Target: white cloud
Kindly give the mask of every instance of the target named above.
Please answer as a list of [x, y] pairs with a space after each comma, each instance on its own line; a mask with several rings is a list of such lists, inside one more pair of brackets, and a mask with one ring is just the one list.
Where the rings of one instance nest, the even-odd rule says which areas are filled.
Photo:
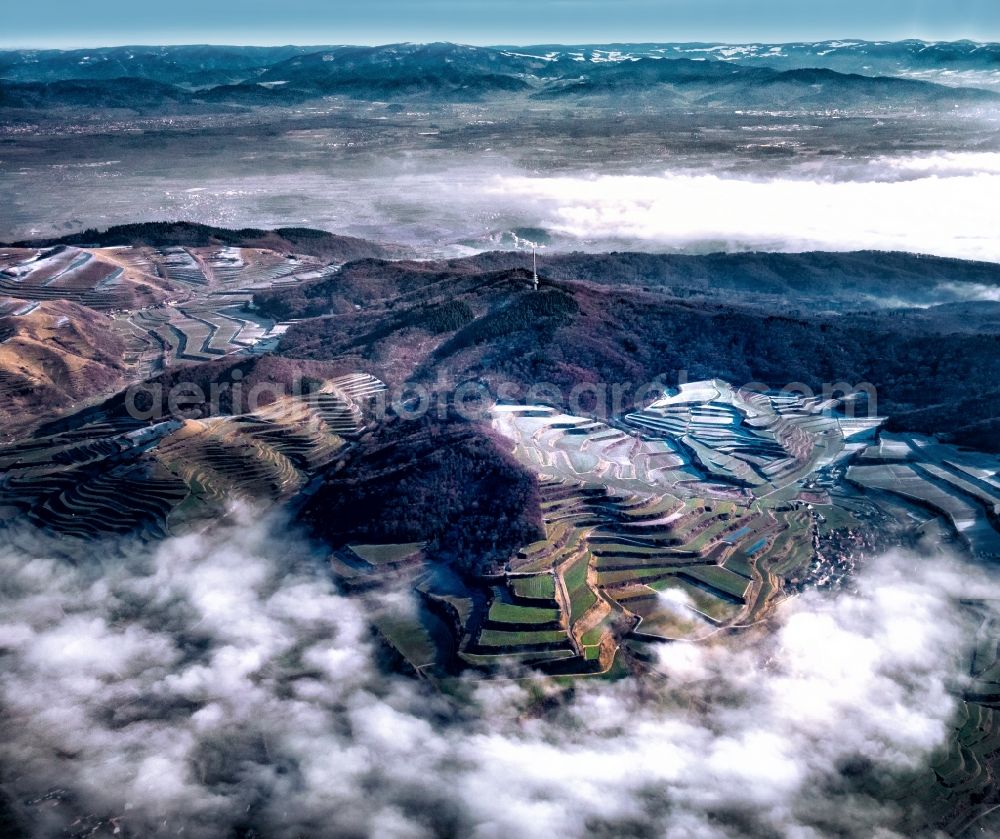
[[[133, 835], [217, 836], [246, 825], [272, 836], [347, 835], [521, 837], [651, 834], [682, 837], [765, 835], [816, 837], [831, 828], [859, 838], [896, 823], [895, 807], [846, 792], [838, 767], [860, 757], [882, 772], [916, 766], [943, 740], [954, 706], [951, 689], [965, 632], [957, 597], [997, 593], [981, 576], [940, 559], [890, 556], [867, 572], [858, 595], [802, 597], [782, 609], [776, 631], [744, 640], [663, 646], [658, 677], [641, 683], [579, 684], [574, 697], [559, 697], [550, 684], [501, 679], [469, 683], [470, 704], [461, 705], [412, 681], [381, 675], [373, 662], [360, 605], [335, 593], [306, 542], [248, 511], [204, 534], [169, 540], [152, 551], [125, 544], [95, 550], [75, 565], [46, 556], [52, 545], [0, 548], [1, 656], [0, 761], [20, 802], [58, 790], [62, 804], [29, 807], [37, 836], [56, 835], [72, 818], [119, 818]], [[536, 702], [546, 692], [553, 699], [547, 711]]]
[[870, 165], [877, 178], [882, 178], [935, 175], [944, 177], [990, 175], [1000, 175], [1000, 152], [937, 152], [925, 154], [892, 156], [884, 156], [874, 159]]
[[1000, 262], [1000, 247], [994, 219], [1000, 193], [1000, 155], [977, 157], [951, 155], [934, 158], [896, 158], [875, 163], [871, 172], [851, 171], [851, 180], [836, 179], [836, 171], [817, 179], [797, 170], [767, 178], [744, 178], [726, 175], [667, 172], [658, 175], [500, 176], [486, 183], [486, 191], [504, 204], [538, 214], [531, 221], [594, 248], [624, 247], [708, 250], [845, 251], [868, 249], [902, 251]]
[[[945, 152], [838, 157], [800, 153], [787, 160], [752, 159], [735, 148], [705, 164], [702, 157], [679, 154], [661, 169], [633, 159], [630, 174], [597, 159], [550, 175], [527, 175], [523, 164], [498, 153], [409, 154], [378, 157], [371, 165], [330, 163], [330, 169], [271, 171], [268, 166], [241, 173], [238, 191], [223, 166], [209, 164], [181, 176], [119, 173], [113, 180], [71, 180], [47, 166], [30, 171], [32, 191], [15, 198], [6, 238], [25, 238], [41, 218], [74, 218], [91, 227], [150, 218], [177, 217], [226, 226], [276, 227], [293, 223], [383, 240], [404, 242], [428, 258], [497, 247], [497, 233], [520, 227], [546, 227], [554, 233], [556, 248], [666, 250], [895, 250], [1000, 262], [1000, 244], [993, 221], [1000, 198], [1000, 152]], [[201, 192], [186, 192], [195, 181]]]
[[977, 283], [954, 283], [948, 282], [938, 285], [939, 291], [957, 298], [971, 301], [1000, 302], [1000, 287], [993, 287]]

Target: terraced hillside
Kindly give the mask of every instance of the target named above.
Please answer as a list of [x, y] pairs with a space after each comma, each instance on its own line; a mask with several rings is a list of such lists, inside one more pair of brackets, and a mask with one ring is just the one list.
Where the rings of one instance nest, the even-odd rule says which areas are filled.
[[[584, 308], [599, 309], [605, 296], [553, 288], [530, 292], [523, 273], [429, 278], [454, 299], [437, 306], [419, 286], [367, 307], [368, 274], [337, 273], [312, 257], [223, 243], [174, 245], [39, 250], [27, 259], [7, 249], [23, 296], [0, 297], [0, 393], [15, 401], [64, 382], [61, 406], [96, 399], [0, 445], [0, 527], [23, 521], [58, 535], [69, 553], [111, 534], [151, 541], [205, 527], [234, 502], [284, 506], [328, 545], [328, 565], [341, 591], [358, 600], [381, 658], [393, 669], [445, 684], [467, 670], [520, 676], [528, 670], [569, 679], [646, 673], [659, 645], [765, 632], [775, 605], [810, 588], [851, 589], [857, 568], [892, 544], [949, 542], [981, 555], [997, 555], [1000, 460], [947, 446], [932, 438], [883, 431], [881, 419], [845, 415], [854, 402], [735, 388], [720, 379], [685, 384], [607, 419], [567, 412], [567, 406], [493, 404], [489, 365], [516, 354], [502, 342], [514, 328], [525, 340], [524, 367], [580, 375], [555, 338], [546, 353], [534, 356], [537, 333], [552, 337]], [[993, 800], [999, 739], [996, 624], [986, 608], [950, 740], [907, 794], [934, 802], [936, 822], [955, 829]], [[393, 368], [394, 384], [438, 382], [436, 397], [459, 379], [481, 385], [493, 429], [443, 410], [412, 418], [369, 371]], [[275, 346], [285, 327], [249, 304], [255, 288], [299, 292], [310, 276], [345, 296], [317, 323], [297, 324], [293, 341]], [[79, 295], [128, 290], [138, 276], [160, 300], [132, 309], [90, 309]], [[220, 399], [171, 409], [167, 395], [177, 384], [220, 389]], [[148, 376], [149, 399], [130, 415], [124, 390], [100, 403], [101, 391]], [[616, 337], [594, 344], [603, 357], [623, 358]], [[246, 392], [275, 385], [272, 395], [251, 405]], [[388, 414], [376, 425], [372, 408], [389, 404]], [[101, 274], [113, 262], [122, 272]]]
[[324, 381], [310, 395], [282, 397], [253, 412], [194, 419], [172, 418], [150, 423], [130, 417], [125, 411], [89, 412], [84, 423], [44, 436], [34, 436], [0, 448], [0, 525], [23, 516], [36, 525], [68, 537], [97, 538], [104, 534], [134, 534], [154, 539], [212, 515], [237, 499], [273, 502], [290, 499], [344, 450], [350, 439], [363, 432], [367, 421], [363, 404], [383, 389], [381, 382], [360, 374]]
[[920, 802], [913, 815], [920, 820], [911, 827], [918, 834], [924, 824], [934, 822], [946, 836], [991, 835], [990, 821], [982, 818], [994, 812], [998, 804], [996, 783], [997, 757], [1000, 752], [1000, 661], [998, 657], [998, 640], [1000, 629], [996, 622], [996, 603], [985, 601], [969, 601], [964, 605], [970, 617], [980, 622], [979, 630], [969, 649], [966, 663], [968, 682], [958, 701], [950, 733], [932, 757], [931, 765], [910, 781], [905, 797], [911, 802]]
[[704, 487], [699, 473], [690, 467], [689, 459], [682, 450], [668, 439], [645, 439], [635, 431], [613, 427], [601, 422], [564, 414], [545, 406], [513, 406], [497, 405], [494, 409], [494, 428], [514, 440], [518, 456], [541, 473], [570, 480], [586, 477], [591, 483], [625, 489], [688, 486], [693, 493]]
[[140, 308], [161, 302], [175, 290], [171, 283], [159, 281], [152, 266], [137, 255], [104, 249], [89, 249], [65, 246], [57, 246], [50, 248], [0, 248], [0, 293], [19, 299], [35, 301], [68, 300], [102, 311]]
[[[529, 666], [554, 674], [595, 674], [616, 671], [623, 659], [641, 655], [647, 645], [672, 640], [696, 640], [761, 621], [779, 600], [807, 586], [841, 586], [846, 578], [836, 534], [892, 529], [896, 522], [834, 476], [873, 440], [879, 421], [850, 420], [833, 411], [834, 404], [776, 394], [739, 394], [722, 382], [695, 383], [613, 423], [565, 414], [546, 406], [495, 405], [492, 427], [507, 439], [515, 458], [538, 476], [543, 536], [477, 579], [451, 574], [426, 551], [408, 566], [406, 580], [420, 593], [424, 607], [447, 627], [446, 659], [435, 664], [435, 672]], [[393, 591], [403, 570], [396, 562], [371, 567], [340, 551], [334, 569], [345, 586], [361, 591]], [[416, 650], [426, 650], [434, 635], [426, 617], [402, 634]], [[411, 446], [410, 455], [422, 461], [421, 453]]]
[[682, 384], [677, 393], [669, 394], [625, 418], [627, 424], [641, 429], [645, 434], [675, 441], [689, 456], [692, 463], [709, 476], [728, 483], [746, 487], [756, 495], [767, 494], [793, 483], [812, 471], [819, 462], [832, 460], [847, 440], [865, 436], [883, 423], [882, 419], [860, 420], [833, 416], [830, 411], [839, 404], [834, 400], [780, 393], [761, 393], [734, 389], [724, 381]]
[[170, 297], [157, 305], [125, 313], [119, 317], [118, 330], [129, 343], [130, 355], [140, 375], [146, 376], [177, 361], [204, 361], [226, 355], [270, 348], [288, 327], [255, 314], [247, 305], [255, 291], [314, 278], [322, 273], [324, 266], [314, 259], [252, 248], [226, 247], [197, 248], [173, 246], [160, 248], [136, 248], [120, 249], [122, 259], [153, 276], [153, 282], [171, 289]]
[[792, 394], [737, 391], [726, 383], [718, 380], [685, 384], [646, 407], [610, 424], [562, 414], [546, 406], [495, 406], [493, 426], [513, 441], [518, 455], [543, 474], [634, 490], [668, 487], [685, 496], [707, 493], [733, 499], [767, 496], [794, 484], [820, 466], [857, 447], [858, 441], [871, 437], [884, 420], [852, 418], [834, 413], [837, 401], [800, 397]]
[[246, 308], [254, 292], [318, 278], [328, 269], [327, 264], [313, 257], [236, 246], [88, 247], [58, 245], [47, 248], [0, 248], [0, 294], [29, 303], [68, 301], [114, 316], [114, 330], [127, 345], [126, 360], [141, 378], [176, 361], [196, 361], [273, 345], [288, 325], [280, 326], [272, 319], [258, 316]]
[[[742, 508], [728, 500], [682, 499], [668, 493], [602, 491], [579, 482], [549, 479], [541, 483], [546, 539], [525, 548], [505, 569], [503, 587], [494, 592], [494, 601], [526, 608], [542, 605], [558, 609], [559, 621], [581, 669], [609, 668], [623, 639], [655, 640], [704, 637], [725, 626], [751, 621], [765, 613], [788, 575], [807, 567], [812, 557], [812, 520], [807, 510]], [[526, 636], [495, 635], [497, 620], [494, 607], [478, 629], [477, 664], [484, 664], [485, 645], [495, 657], [516, 652], [527, 659]], [[483, 645], [483, 631], [491, 643]], [[474, 641], [477, 627], [469, 628]]]
[[28, 301], [0, 296], [0, 419], [4, 419], [8, 433], [40, 412], [65, 409], [101, 390], [109, 390], [122, 384], [127, 371], [123, 342], [112, 331], [113, 322], [107, 316], [66, 300]]
[[[361, 463], [341, 455], [366, 424], [365, 402], [385, 388], [368, 374], [334, 378], [248, 413], [169, 415], [156, 424], [132, 423], [116, 409], [53, 429], [0, 451], [4, 507], [61, 532], [81, 536], [113, 526], [154, 536], [194, 520], [231, 498], [301, 501], [307, 519], [358, 545], [384, 538], [424, 546], [413, 561], [373, 563], [338, 549], [345, 583], [363, 589], [406, 568], [438, 628], [413, 648], [444, 647], [434, 666], [492, 668], [514, 661], [561, 672], [609, 671], [618, 657], [662, 639], [697, 638], [758, 621], [780, 598], [809, 586], [848, 585], [855, 557], [875, 550], [879, 530], [952, 537], [982, 554], [995, 551], [997, 465], [917, 438], [879, 433], [880, 418], [850, 418], [837, 400], [734, 388], [718, 379], [686, 384], [608, 421], [576, 416], [546, 405], [494, 407], [492, 427], [508, 440], [515, 459], [538, 477], [543, 538], [531, 545], [479, 544], [468, 531], [492, 532], [475, 494], [506, 469], [469, 430], [419, 425], [399, 446], [370, 434]], [[361, 261], [341, 271], [316, 254], [242, 241], [183, 237], [138, 243], [95, 242], [0, 250], [3, 280], [16, 291], [1, 304], [10, 326], [0, 350], [23, 360], [30, 342], [40, 348], [59, 346], [57, 309], [90, 314], [118, 348], [120, 377], [176, 383], [250, 353], [316, 357], [342, 351], [347, 366], [430, 380], [436, 364], [458, 360], [462, 375], [480, 375], [490, 354], [510, 356], [497, 341], [511, 331], [535, 343], [539, 329], [550, 338], [581, 315], [602, 330], [598, 315], [619, 298], [583, 285], [548, 283], [539, 294], [529, 294], [523, 271], [452, 276], [431, 264]], [[286, 295], [303, 295], [331, 314], [295, 328], [294, 340], [277, 343], [288, 325], [267, 316]], [[467, 577], [442, 589], [440, 563], [457, 564]], [[554, 352], [539, 362], [568, 376], [574, 365]], [[406, 647], [398, 620], [386, 617], [391, 648]], [[512, 479], [518, 501], [503, 516], [522, 527], [516, 506], [531, 494]], [[115, 505], [133, 494], [137, 503], [116, 520]], [[0, 387], [24, 388], [13, 366]], [[364, 305], [374, 289], [389, 302]], [[601, 354], [619, 357], [610, 345], [594, 344]], [[426, 533], [425, 518], [442, 524]], [[40, 339], [25, 326], [37, 320]]]
[[[721, 380], [688, 384], [611, 424], [566, 414], [545, 406], [495, 405], [492, 426], [509, 440], [515, 457], [540, 477], [546, 538], [524, 550], [506, 566], [504, 603], [526, 604], [525, 593], [551, 586], [577, 667], [610, 667], [621, 643], [704, 638], [724, 628], [754, 624], [781, 598], [808, 585], [843, 586], [857, 561], [878, 549], [880, 537], [912, 532], [916, 521], [926, 536], [933, 514], [915, 519], [910, 509], [886, 502], [882, 492], [903, 496], [947, 517], [945, 524], [979, 554], [991, 554], [996, 532], [998, 465], [993, 458], [963, 453], [928, 440], [879, 433], [880, 420], [846, 416], [837, 409], [840, 403], [786, 394], [737, 391]], [[496, 635], [493, 617], [466, 628], [473, 640], [486, 631], [491, 654], [523, 653], [524, 636]], [[905, 478], [883, 463], [889, 458], [910, 462]], [[501, 640], [509, 650], [493, 649]], [[914, 484], [917, 471], [925, 483]]]
[[848, 480], [868, 490], [889, 493], [906, 499], [943, 517], [966, 546], [976, 554], [988, 557], [1000, 557], [1000, 533], [996, 530], [1000, 519], [1000, 457], [960, 450], [920, 435], [883, 433], [877, 443], [866, 448], [845, 474]]
[[323, 277], [332, 266], [318, 257], [262, 248], [207, 243], [203, 246], [163, 245], [127, 245], [103, 247], [60, 244], [44, 247], [0, 247], [0, 382], [0, 415], [32, 417], [43, 407], [48, 410], [66, 408], [81, 398], [106, 394], [124, 381], [145, 379], [178, 362], [199, 362], [272, 349], [289, 325], [255, 313], [249, 305], [255, 292]]

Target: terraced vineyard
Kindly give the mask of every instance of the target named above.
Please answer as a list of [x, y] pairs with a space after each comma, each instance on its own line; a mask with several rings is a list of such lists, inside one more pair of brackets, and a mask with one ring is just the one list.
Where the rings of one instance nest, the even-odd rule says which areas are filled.
[[0, 293], [15, 298], [34, 301], [69, 300], [99, 310], [119, 309], [152, 304], [163, 297], [165, 290], [158, 292], [144, 285], [142, 272], [121, 263], [107, 252], [69, 247], [57, 247], [46, 249], [0, 249]]
[[[642, 409], [604, 421], [538, 405], [495, 405], [492, 424], [518, 461], [537, 476], [544, 536], [476, 578], [430, 558], [432, 543], [349, 544], [334, 551], [328, 562], [341, 589], [361, 599], [376, 646], [392, 666], [422, 678], [446, 679], [468, 669], [517, 675], [522, 667], [557, 676], [610, 677], [641, 664], [652, 646], [679, 640], [697, 642], [758, 625], [781, 600], [811, 587], [849, 586], [858, 558], [878, 548], [878, 532], [947, 540], [985, 557], [1000, 555], [1000, 459], [957, 450], [928, 438], [883, 432], [880, 419], [851, 418], [833, 400], [739, 390], [715, 380], [682, 385]], [[345, 450], [369, 435], [370, 403], [386, 391], [380, 380], [360, 373], [310, 381], [305, 394], [280, 397], [253, 412], [142, 422], [117, 409], [84, 409], [82, 417], [0, 448], [0, 526], [21, 518], [79, 545], [112, 534], [151, 540], [201, 527], [235, 501], [305, 504], [322, 480], [351, 462]], [[233, 365], [261, 362], [288, 325], [262, 316], [249, 305], [254, 289], [296, 283], [329, 270], [317, 261], [254, 248], [166, 248], [0, 250], [0, 324], [22, 367], [0, 367], [0, 395], [37, 387], [53, 363], [40, 354], [34, 371], [25, 367], [26, 346], [59, 346], [62, 380], [78, 383], [73, 401], [101, 371], [74, 365], [74, 341], [82, 341], [79, 356], [94, 355], [84, 339], [105, 333], [124, 346], [124, 363], [108, 373], [109, 382], [148, 377], [179, 363], [206, 364], [234, 355]], [[1000, 682], [995, 625], [985, 618], [950, 743], [914, 788], [946, 809], [969, 795], [989, 796], [993, 780], [988, 762], [1000, 747]]]
[[270, 349], [289, 326], [256, 314], [247, 307], [254, 291], [317, 277], [329, 268], [313, 258], [286, 255], [258, 248], [217, 247], [113, 248], [86, 248], [61, 246], [43, 249], [11, 248], [0, 250], [0, 295], [34, 304], [47, 301], [71, 301], [96, 310], [115, 314], [114, 332], [127, 344], [125, 359], [139, 378], [145, 377], [177, 361], [202, 361], [233, 353]]
[[123, 344], [112, 334], [113, 321], [106, 315], [66, 300], [27, 301], [0, 296], [0, 417], [5, 423], [7, 431], [30, 422], [39, 407], [59, 410], [91, 396], [95, 390], [110, 390], [123, 384], [128, 375], [128, 362], [122, 358]]
[[[623, 641], [701, 637], [765, 609], [768, 593], [781, 587], [767, 563], [755, 563], [742, 548], [770, 533], [793, 533], [795, 548], [782, 553], [787, 566], [808, 563], [811, 519], [802, 512], [755, 512], [738, 519], [732, 502], [720, 502], [713, 508], [701, 499], [685, 501], [670, 495], [618, 494], [565, 480], [548, 479], [541, 483], [546, 539], [527, 547], [512, 560], [502, 576], [485, 590], [439, 591], [440, 569], [436, 569], [420, 589], [438, 612], [447, 616], [459, 663], [490, 670], [515, 664], [528, 665], [553, 673], [598, 673], [612, 668]], [[358, 569], [350, 560], [336, 569], [354, 587], [382, 586], [386, 568]], [[387, 572], [396, 585], [397, 568]]]
[[[544, 406], [496, 406], [493, 426], [508, 439], [515, 457], [538, 474], [545, 537], [521, 549], [499, 573], [474, 586], [428, 566], [419, 546], [360, 545], [337, 554], [332, 565], [344, 586], [362, 592], [396, 589], [402, 580], [421, 595], [419, 619], [374, 609], [375, 625], [388, 648], [417, 672], [450, 673], [462, 667], [497, 669], [515, 663], [565, 675], [608, 672], [626, 650], [673, 639], [699, 639], [757, 622], [780, 600], [807, 585], [834, 585], [844, 577], [834, 550], [820, 548], [828, 534], [862, 530], [884, 497], [899, 495], [939, 513], [971, 546], [987, 545], [999, 483], [996, 463], [920, 439], [878, 433], [876, 421], [848, 421], [825, 404], [782, 395], [735, 392], [722, 382], [692, 384], [612, 423], [570, 416]], [[299, 495], [365, 429], [367, 403], [385, 390], [381, 382], [363, 373], [326, 380], [300, 396], [285, 396], [252, 413], [144, 423], [121, 414], [96, 415], [83, 425], [0, 448], [0, 520], [20, 515], [68, 537], [86, 539], [107, 531], [156, 538], [203, 520], [234, 498], [278, 501]], [[225, 334], [194, 304], [143, 311], [139, 322], [175, 342], [175, 357], [217, 358], [224, 342], [238, 341], [242, 328], [234, 309]], [[30, 305], [8, 300], [5, 311]], [[892, 471], [907, 468], [907, 481]]]
[[[879, 500], [860, 493], [875, 488], [916, 499], [948, 516], [953, 528], [976, 552], [990, 554], [997, 533], [988, 517], [997, 511], [1000, 463], [925, 441], [904, 441], [878, 432], [881, 420], [846, 417], [836, 410], [837, 403], [789, 395], [736, 391], [723, 381], [692, 383], [611, 424], [563, 414], [545, 406], [496, 405], [493, 427], [510, 440], [514, 456], [540, 476], [547, 539], [526, 548], [507, 565], [505, 602], [528, 604], [531, 593], [551, 584], [580, 671], [610, 667], [622, 642], [703, 638], [725, 628], [752, 624], [804, 581], [830, 586], [842, 579], [842, 554], [817, 550], [823, 533], [862, 532], [888, 515], [877, 512]], [[489, 632], [490, 653], [522, 652], [523, 638]], [[906, 479], [881, 464], [887, 450], [905, 462]], [[495, 629], [488, 613], [482, 627]], [[854, 487], [839, 478], [845, 471]]]
[[1000, 557], [1000, 534], [996, 529], [1000, 508], [1000, 458], [978, 453], [961, 451], [918, 435], [883, 434], [877, 445], [868, 446], [845, 474], [848, 480], [866, 489], [885, 492], [902, 497], [945, 517], [960, 539], [976, 554], [987, 557]]
[[655, 437], [673, 440], [685, 452], [690, 462], [709, 477], [747, 488], [756, 495], [767, 494], [793, 483], [813, 471], [817, 464], [835, 457], [848, 439], [862, 437], [879, 426], [881, 419], [842, 421], [829, 413], [838, 403], [814, 397], [806, 398], [791, 394], [766, 394], [734, 389], [725, 382], [714, 380], [682, 385], [676, 393], [664, 396], [642, 411], [627, 415], [625, 423]]
[[495, 409], [494, 427], [514, 440], [518, 458], [543, 474], [574, 480], [587, 476], [591, 481], [622, 488], [639, 487], [646, 489], [692, 484], [692, 492], [696, 489], [699, 475], [688, 467], [688, 461], [682, 451], [666, 439], [644, 439], [637, 433], [611, 427], [599, 422], [559, 413], [544, 406], [527, 407], [498, 405]]
[[996, 793], [995, 763], [1000, 747], [1000, 664], [998, 660], [998, 641], [1000, 630], [995, 621], [996, 603], [972, 601], [965, 604], [972, 616], [977, 616], [983, 621], [967, 663], [969, 683], [959, 699], [951, 733], [932, 758], [930, 766], [910, 781], [906, 794], [911, 800], [921, 802], [920, 817], [926, 821], [933, 820], [939, 824], [944, 834], [952, 836], [976, 835], [970, 828], [985, 814], [992, 811]]
[[362, 404], [385, 388], [381, 382], [365, 375], [351, 375], [326, 381], [312, 395], [283, 397], [252, 413], [219, 416], [198, 420], [169, 419], [150, 425], [123, 412], [98, 416], [71, 430], [24, 440], [0, 449], [0, 523], [22, 514], [39, 526], [69, 537], [95, 538], [104, 533], [135, 534], [155, 539], [213, 514], [235, 499], [276, 501], [288, 498], [303, 488], [310, 478], [340, 454], [350, 438], [363, 432], [366, 420]]

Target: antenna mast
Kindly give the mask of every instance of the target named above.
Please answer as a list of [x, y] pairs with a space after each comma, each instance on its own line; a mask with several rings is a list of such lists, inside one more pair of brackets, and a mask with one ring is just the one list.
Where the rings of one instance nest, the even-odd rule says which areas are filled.
[[537, 258], [536, 249], [533, 245], [532, 253], [533, 257], [533, 290], [537, 291], [539, 284], [539, 280], [537, 272]]

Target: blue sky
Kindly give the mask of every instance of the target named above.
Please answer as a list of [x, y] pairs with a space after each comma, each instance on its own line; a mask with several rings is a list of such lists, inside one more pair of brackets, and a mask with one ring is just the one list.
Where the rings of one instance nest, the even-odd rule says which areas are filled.
[[1000, 40], [1000, 3], [996, 0], [716, 0], [354, 0], [171, 0], [167, 3], [134, 0], [5, 0], [0, 22], [0, 46], [44, 46], [63, 47], [150, 43], [324, 44], [446, 40], [482, 44], [511, 43], [573, 43], [623, 41], [779, 41], [842, 38], [897, 39], [901, 38]]

